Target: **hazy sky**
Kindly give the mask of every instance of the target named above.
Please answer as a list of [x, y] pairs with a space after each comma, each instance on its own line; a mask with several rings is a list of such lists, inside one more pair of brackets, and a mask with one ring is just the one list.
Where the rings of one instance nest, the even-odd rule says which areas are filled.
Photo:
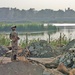
[[35, 8], [36, 10], [45, 9], [52, 9], [56, 10], [60, 9], [65, 10], [66, 7], [66, 10], [69, 6], [70, 8], [75, 10], [75, 0], [0, 0], [0, 7], [10, 7], [15, 8], [15, 7], [19, 9], [26, 9], [26, 10], [30, 8]]

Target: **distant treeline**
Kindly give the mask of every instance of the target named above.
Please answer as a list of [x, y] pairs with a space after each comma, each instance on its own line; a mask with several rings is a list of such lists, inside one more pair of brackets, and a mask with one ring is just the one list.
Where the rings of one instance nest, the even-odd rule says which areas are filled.
[[65, 11], [59, 9], [58, 11], [55, 11], [51, 9], [44, 9], [38, 10], [40, 11], [33, 9], [35, 8], [31, 8], [28, 10], [21, 10], [14, 8], [0, 8], [0, 22], [14, 22], [18, 23], [33, 22], [42, 22], [57, 23], [75, 23], [75, 11], [74, 10], [69, 8], [67, 9], [65, 9]]
[[0, 23], [0, 32], [10, 32], [11, 30], [11, 26], [16, 25], [17, 27], [17, 31], [21, 32], [25, 32], [38, 31], [52, 31], [55, 30], [53, 31], [57, 30], [56, 26], [49, 25], [45, 26], [43, 25], [45, 24], [38, 23], [40, 24], [34, 23], [13, 23], [15, 24], [9, 23]]

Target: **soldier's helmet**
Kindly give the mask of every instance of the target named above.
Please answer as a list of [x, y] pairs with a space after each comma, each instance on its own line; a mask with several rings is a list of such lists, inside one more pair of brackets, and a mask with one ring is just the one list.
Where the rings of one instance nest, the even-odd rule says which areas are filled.
[[11, 29], [17, 28], [16, 27], [16, 26], [12, 26]]

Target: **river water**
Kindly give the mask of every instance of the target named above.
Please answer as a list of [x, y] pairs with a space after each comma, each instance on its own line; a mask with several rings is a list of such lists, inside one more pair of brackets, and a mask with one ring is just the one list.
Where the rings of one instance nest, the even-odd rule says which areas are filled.
[[[57, 23], [56, 25], [56, 23], [52, 25], [59, 26], [64, 26], [63, 29], [61, 27], [60, 31], [56, 31], [55, 33], [50, 34], [50, 40], [55, 40], [59, 38], [60, 38], [60, 32], [62, 37], [65, 36], [66, 39], [71, 39], [69, 40], [75, 39], [75, 24], [64, 24], [66, 23], [62, 24]], [[44, 40], [48, 41], [49, 39], [48, 31], [40, 31], [38, 32], [28, 32], [29, 34], [32, 33], [38, 33], [38, 35], [28, 35], [28, 40], [34, 40], [32, 39], [38, 40], [36, 39], [42, 40]], [[23, 41], [26, 40], [26, 35], [25, 34], [21, 35], [20, 36], [20, 32], [18, 32], [19, 34], [20, 40], [18, 41], [22, 41], [21, 40]], [[71, 28], [69, 27], [69, 29], [66, 27], [70, 26], [71, 26]], [[39, 34], [42, 33], [44, 34]], [[8, 32], [8, 34], [9, 34], [9, 33]], [[9, 38], [9, 35], [8, 36]]]
[[[73, 30], [69, 32], [67, 31], [69, 30], [62, 30], [58, 32], [57, 30], [57, 32], [50, 35], [50, 39], [53, 40], [55, 40], [59, 38], [60, 36], [60, 32], [63, 38], [64, 35], [65, 36], [67, 40], [68, 39], [72, 39], [70, 40], [75, 39], [75, 30]], [[34, 40], [32, 39], [38, 40], [36, 39], [43, 40], [48, 40], [49, 38], [49, 37], [46, 31], [45, 31], [43, 35], [30, 35], [28, 36], [28, 40]], [[19, 36], [21, 40], [25, 40], [26, 39], [26, 35], [19, 35]]]
[[[57, 23], [59, 24], [53, 24], [56, 26], [64, 26], [64, 28], [59, 31], [54, 32], [56, 33], [50, 34], [50, 39], [53, 40], [58, 39], [60, 36], [60, 32], [63, 38], [64, 35], [66, 39], [71, 39], [69, 40], [75, 39], [75, 24], [61, 24]], [[49, 31], [44, 31], [43, 34], [35, 35], [28, 35], [28, 40], [34, 40], [32, 39], [38, 40], [36, 39], [43, 40], [48, 40], [49, 39], [48, 32]], [[21, 40], [25, 40], [26, 39], [26, 35], [19, 35], [19, 36]], [[69, 28], [68, 30], [66, 27], [67, 26], [72, 26], [73, 29]], [[35, 33], [36, 33], [36, 32], [35, 31]]]

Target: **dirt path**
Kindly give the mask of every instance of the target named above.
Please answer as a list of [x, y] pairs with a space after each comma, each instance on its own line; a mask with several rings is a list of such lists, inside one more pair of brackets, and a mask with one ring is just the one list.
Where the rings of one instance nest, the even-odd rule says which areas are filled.
[[50, 63], [54, 60], [56, 59], [52, 57], [50, 58], [29, 58], [29, 59], [37, 61], [44, 64], [46, 63]]
[[0, 62], [5, 63], [11, 62], [11, 58], [5, 57], [0, 57]]

